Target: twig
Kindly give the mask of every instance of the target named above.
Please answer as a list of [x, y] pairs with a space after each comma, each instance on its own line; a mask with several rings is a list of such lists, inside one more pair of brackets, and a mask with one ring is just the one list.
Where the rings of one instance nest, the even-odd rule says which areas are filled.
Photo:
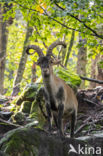
[[7, 124], [8, 125], [13, 126], [17, 128], [21, 126], [20, 125], [14, 124], [8, 121], [6, 121], [0, 118], [0, 124], [3, 123]]
[[75, 135], [80, 132], [81, 132], [84, 127], [88, 125], [88, 121], [93, 118], [90, 117], [92, 116], [89, 116], [80, 127], [76, 130]]
[[95, 119], [94, 121], [90, 122], [89, 121], [93, 118], [91, 116], [87, 118], [84, 122], [84, 124], [83, 124], [76, 130], [75, 135], [77, 135], [77, 133], [80, 133], [84, 127], [88, 126], [87, 125], [99, 123], [97, 122], [101, 121], [99, 122], [103, 121], [103, 119], [99, 118], [101, 119]]
[[[41, 36], [35, 24], [34, 26], [38, 35], [41, 37]], [[42, 41], [45, 48], [47, 49], [49, 47], [44, 43], [46, 42]]]
[[98, 104], [92, 101], [85, 98], [83, 98], [84, 101], [94, 105], [97, 106], [98, 106]]

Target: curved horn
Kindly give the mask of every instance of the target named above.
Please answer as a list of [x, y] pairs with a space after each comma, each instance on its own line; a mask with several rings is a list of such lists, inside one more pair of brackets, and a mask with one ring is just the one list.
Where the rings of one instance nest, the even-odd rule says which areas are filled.
[[63, 41], [56, 41], [52, 43], [48, 48], [47, 52], [47, 56], [51, 56], [52, 55], [52, 51], [56, 46], [60, 45], [64, 46], [65, 49], [66, 47], [66, 43]]
[[[36, 51], [38, 53], [39, 57], [44, 56], [44, 55], [41, 48], [39, 46], [33, 45], [28, 45], [26, 49], [26, 53], [29, 55], [31, 55], [35, 53]], [[29, 53], [30, 48], [31, 49], [32, 49], [36, 50], [32, 53]]]

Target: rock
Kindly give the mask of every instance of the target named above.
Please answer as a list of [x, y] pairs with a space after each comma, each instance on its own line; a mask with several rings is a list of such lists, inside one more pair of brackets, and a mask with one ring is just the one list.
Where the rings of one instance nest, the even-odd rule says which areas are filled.
[[0, 151], [0, 156], [8, 156], [4, 154], [6, 153]]
[[[93, 154], [93, 149], [95, 149], [94, 154], [95, 152], [94, 156], [98, 156], [96, 155], [101, 156], [103, 155], [103, 132], [101, 132], [97, 134], [93, 134], [89, 136], [79, 137], [78, 140], [81, 140], [86, 142], [85, 147], [86, 147], [88, 143], [90, 147], [93, 147], [92, 152]], [[101, 149], [100, 150], [101, 152], [100, 153], [102, 154], [98, 154], [96, 153], [100, 151], [97, 151], [96, 152], [97, 147]]]
[[28, 101], [24, 101], [21, 105], [20, 112], [27, 113], [29, 114], [31, 109], [31, 106], [32, 102]]
[[14, 123], [20, 124], [21, 125], [25, 123], [26, 119], [25, 115], [23, 114], [25, 113], [19, 112], [16, 113], [11, 117]]
[[0, 111], [0, 117], [3, 119], [8, 120], [11, 116], [13, 113], [14, 112], [8, 112]]
[[3, 134], [13, 129], [15, 129], [20, 126], [18, 125], [16, 125], [8, 121], [6, 121], [0, 118], [0, 136], [1, 138]]
[[[15, 130], [13, 130], [5, 134], [5, 135], [0, 141], [0, 150], [2, 153], [5, 152], [5, 155], [12, 156], [55, 156], [94, 156], [99, 155], [97, 156], [102, 156], [103, 151], [102, 146], [103, 148], [103, 134], [99, 135], [95, 135], [87, 137], [80, 137], [75, 139], [67, 138], [62, 138], [58, 137], [55, 135], [50, 135], [45, 131], [38, 128], [34, 128], [28, 127], [24, 126], [26, 127], [19, 128]], [[96, 149], [99, 148], [101, 149]]]
[[23, 93], [16, 99], [16, 102], [14, 99], [14, 103], [18, 105], [21, 105], [23, 101], [30, 101], [30, 102], [34, 101], [35, 97], [37, 91], [40, 86], [36, 84], [37, 85], [28, 85], [24, 91], [25, 92], [21, 92]]
[[17, 130], [13, 130], [8, 133], [1, 139], [0, 144], [0, 149], [3, 153], [5, 150], [5, 154], [7, 154], [11, 156], [48, 156], [67, 156], [71, 155], [74, 156], [74, 155], [75, 154], [75, 156], [77, 155], [79, 155], [71, 152], [68, 154], [70, 149], [70, 145], [71, 145], [76, 149], [78, 148], [78, 144], [79, 144], [83, 147], [84, 147], [84, 143], [85, 142], [74, 139], [67, 138], [62, 140], [54, 135], [50, 135], [46, 132], [40, 129], [36, 128], [18, 128]]
[[[33, 118], [38, 121], [40, 126], [43, 126], [46, 120], [45, 119], [45, 118], [41, 112], [40, 107], [39, 109], [39, 104], [36, 100], [34, 101], [33, 102], [31, 108], [31, 109], [29, 117], [32, 118]], [[42, 101], [41, 100], [41, 102], [42, 102]]]
[[[43, 126], [43, 125], [45, 122], [45, 118], [43, 114], [44, 111], [44, 114], [46, 112], [45, 108], [46, 110], [45, 103], [43, 97], [43, 88], [40, 88], [37, 93], [36, 96], [35, 100], [32, 102], [31, 110], [30, 113], [30, 117], [33, 118], [34, 118], [39, 121], [39, 124]], [[40, 104], [42, 107], [42, 109], [43, 113], [42, 111], [41, 113]]]

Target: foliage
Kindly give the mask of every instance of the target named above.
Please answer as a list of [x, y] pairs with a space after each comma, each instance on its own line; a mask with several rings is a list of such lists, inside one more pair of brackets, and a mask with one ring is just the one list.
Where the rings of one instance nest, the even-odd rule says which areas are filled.
[[[102, 31], [103, 23], [103, 4], [102, 0], [91, 0], [93, 1], [85, 0], [51, 0], [25, 0], [27, 1], [21, 0], [0, 0], [1, 3], [7, 2], [8, 4], [12, 3], [13, 7], [4, 14], [4, 20], [8, 20], [10, 17], [15, 18], [12, 25], [8, 27], [9, 31], [9, 35], [8, 42], [6, 63], [5, 80], [5, 86], [8, 90], [6, 95], [10, 95], [12, 91], [13, 83], [15, 75], [16, 75], [23, 48], [23, 44], [25, 39], [26, 31], [26, 27], [29, 20], [29, 26], [33, 27], [34, 30], [32, 35], [29, 40], [30, 40], [30, 44], [34, 44], [38, 45], [42, 48], [45, 54], [47, 48], [53, 41], [58, 40], [62, 40], [64, 33], [66, 37], [65, 40], [69, 47], [70, 37], [73, 29], [75, 32], [75, 40], [70, 57], [68, 65], [75, 69], [76, 65], [78, 48], [81, 46], [77, 41], [78, 33], [81, 33], [82, 38], [86, 38], [87, 42], [85, 46], [87, 46], [88, 50], [88, 62], [90, 62], [91, 58], [95, 58], [95, 56], [99, 54], [103, 55], [103, 48], [101, 45], [103, 38], [103, 29]], [[37, 54], [33, 55], [35, 56], [30, 56], [27, 63], [21, 84], [21, 91], [26, 84], [31, 82], [31, 71], [32, 61], [37, 61]], [[53, 52], [57, 56], [61, 48], [55, 48]], [[40, 70], [37, 66], [37, 73], [38, 79], [41, 74]], [[90, 66], [87, 66], [88, 74], [90, 70]]]
[[67, 70], [63, 68], [60, 67], [55, 69], [57, 70], [55, 71], [57, 75], [61, 78], [69, 85], [73, 88], [79, 87], [81, 82], [81, 80], [79, 76], [75, 74], [75, 72], [70, 68]]

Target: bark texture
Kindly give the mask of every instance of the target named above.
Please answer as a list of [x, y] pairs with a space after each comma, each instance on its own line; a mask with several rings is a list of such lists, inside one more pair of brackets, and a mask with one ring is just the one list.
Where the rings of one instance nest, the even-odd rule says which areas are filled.
[[[94, 60], [93, 58], [91, 61], [91, 77], [92, 79], [96, 79], [97, 77], [97, 62], [99, 58], [99, 55], [97, 55]], [[95, 88], [96, 87], [96, 83], [90, 82], [90, 88]]]
[[26, 39], [25, 37], [24, 45], [23, 49], [22, 54], [19, 65], [17, 72], [17, 74], [14, 81], [13, 90], [12, 95], [15, 96], [17, 95], [20, 90], [20, 83], [22, 79], [25, 68], [25, 66], [27, 61], [26, 46], [27, 42], [28, 44], [29, 38], [32, 34], [33, 30], [33, 28], [31, 27], [29, 27], [29, 23], [28, 22], [27, 28]]
[[5, 57], [6, 59], [6, 54], [7, 42], [8, 34], [7, 25], [7, 21], [3, 21], [3, 13], [5, 13], [5, 9], [4, 8], [5, 6], [2, 7], [0, 4], [0, 94], [3, 94], [4, 86], [4, 78], [5, 64], [6, 60]]
[[32, 69], [32, 74], [31, 81], [33, 84], [36, 80], [36, 66], [35, 62], [33, 62]]
[[75, 31], [73, 29], [72, 33], [69, 47], [68, 48], [66, 59], [65, 63], [65, 67], [67, 67], [68, 62], [71, 51], [73, 46], [75, 35]]
[[[77, 74], [81, 75], [86, 76], [86, 70], [87, 56], [87, 48], [85, 47], [86, 41], [86, 39], [83, 39], [81, 36], [81, 34], [79, 34], [79, 44], [81, 45], [79, 49], [78, 50], [78, 54], [77, 59], [78, 57], [77, 64]], [[80, 88], [85, 88], [85, 81], [82, 81]]]
[[[103, 54], [100, 59], [100, 60], [97, 65], [98, 71], [97, 79], [102, 80], [103, 80]], [[102, 84], [102, 86], [103, 86], [103, 85]]]

